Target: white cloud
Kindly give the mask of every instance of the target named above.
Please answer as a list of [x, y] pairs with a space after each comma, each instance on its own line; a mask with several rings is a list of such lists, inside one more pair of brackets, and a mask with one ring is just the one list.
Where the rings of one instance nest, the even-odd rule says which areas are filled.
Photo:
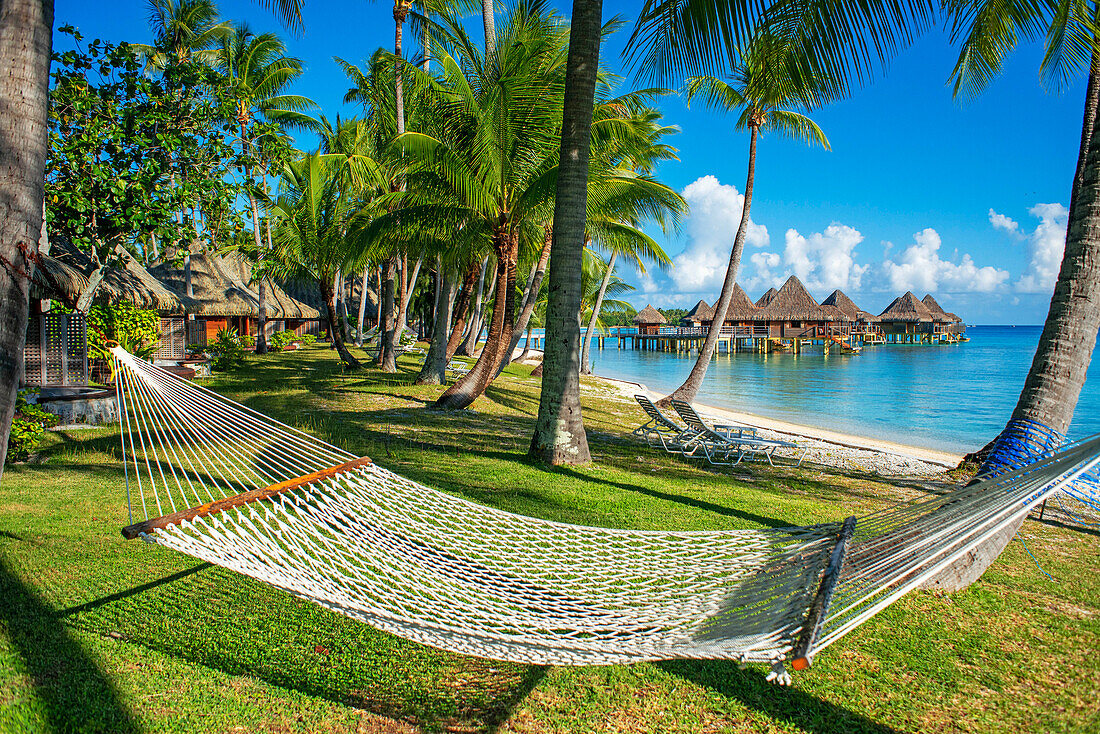
[[1036, 205], [1029, 210], [1030, 215], [1040, 218], [1040, 222], [1029, 236], [1027, 245], [1029, 256], [1028, 266], [1015, 285], [1017, 291], [1025, 293], [1051, 293], [1057, 279], [1064, 251], [1068, 214], [1066, 207], [1058, 203]]
[[827, 293], [838, 288], [859, 291], [862, 277], [870, 269], [870, 265], [860, 265], [855, 262], [854, 253], [855, 247], [863, 241], [863, 234], [851, 227], [834, 222], [821, 233], [814, 233], [805, 238], [792, 228], [787, 231], [785, 237], [784, 261], [792, 272], [799, 277], [811, 292]]
[[1009, 272], [989, 266], [978, 267], [969, 254], [963, 254], [958, 262], [942, 259], [939, 254], [942, 242], [938, 233], [933, 228], [927, 228], [914, 235], [915, 243], [901, 252], [896, 261], [888, 259], [883, 262], [882, 269], [891, 290], [901, 292], [912, 290], [919, 296], [921, 292], [991, 292], [996, 290], [1009, 279]]
[[996, 212], [994, 209], [990, 208], [988, 214], [990, 223], [995, 229], [999, 229], [1004, 231], [1017, 238], [1022, 240], [1023, 236], [1019, 231], [1019, 224], [1010, 217]]
[[[702, 294], [712, 294], [719, 290], [724, 279], [734, 239], [742, 214], [744, 198], [734, 186], [721, 184], [715, 176], [706, 175], [689, 184], [681, 193], [691, 208], [686, 227], [689, 242], [683, 252], [673, 258], [674, 266], [670, 274], [676, 288], [680, 293], [695, 295], [695, 301]], [[760, 248], [768, 246], [769, 236], [766, 227], [753, 223], [750, 218], [746, 240], [746, 247]]]

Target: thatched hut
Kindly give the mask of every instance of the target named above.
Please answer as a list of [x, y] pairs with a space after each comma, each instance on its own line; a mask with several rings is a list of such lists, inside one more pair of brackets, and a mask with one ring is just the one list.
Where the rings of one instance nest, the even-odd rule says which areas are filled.
[[714, 308], [708, 305], [705, 300], [700, 300], [681, 320], [681, 325], [688, 327], [698, 327], [710, 322], [713, 318]]
[[934, 319], [930, 309], [909, 290], [903, 295], [895, 298], [891, 303], [878, 317], [878, 322], [883, 333], [893, 335], [920, 334], [931, 333]]
[[[739, 333], [747, 329], [751, 330], [754, 325], [755, 317], [759, 311], [740, 285], [735, 283], [733, 287], [733, 291], [730, 302], [725, 315], [724, 326], [732, 328]], [[708, 326], [713, 320], [713, 313], [710, 321], [707, 322]]]
[[[93, 302], [104, 302], [110, 305], [128, 302], [140, 308], [158, 311], [160, 316], [161, 347], [156, 356], [165, 359], [181, 358], [185, 355], [184, 313], [195, 306], [193, 300], [172, 291], [159, 281], [129, 253], [120, 247], [116, 249], [117, 264], [111, 264], [105, 269], [93, 295]], [[98, 266], [89, 255], [62, 239], [54, 239], [49, 254], [40, 256], [32, 284], [31, 319], [43, 315], [41, 300], [57, 300], [70, 309], [74, 308], [90, 286]]]
[[756, 310], [753, 321], [767, 325], [769, 336], [783, 338], [809, 338], [825, 335], [829, 326], [833, 321], [834, 316], [820, 306], [797, 277], [792, 274], [765, 306]]
[[647, 306], [637, 313], [633, 320], [638, 329], [638, 333], [644, 335], [655, 335], [658, 333], [660, 326], [667, 324], [667, 319], [658, 311], [647, 303]]
[[934, 333], [965, 333], [965, 325], [960, 317], [953, 313], [945, 311], [931, 294], [926, 294], [921, 301], [931, 312], [933, 319], [933, 329]]
[[877, 320], [874, 315], [861, 309], [842, 290], [836, 289], [821, 304], [822, 308], [837, 316], [839, 321], [848, 324], [849, 328], [853, 328], [860, 333], [867, 333], [873, 330], [873, 326]]
[[[195, 317], [189, 335], [189, 342], [204, 345], [215, 339], [218, 331], [225, 328], [236, 329], [239, 335], [256, 335], [259, 312], [258, 284], [252, 282], [252, 264], [233, 251], [221, 255], [200, 251], [191, 253], [190, 264], [193, 307], [187, 310]], [[319, 331], [321, 315], [317, 309], [293, 298], [269, 278], [265, 280], [268, 336], [277, 331], [290, 330], [302, 333]], [[151, 271], [174, 292], [183, 295], [186, 290], [185, 268], [162, 262]]]
[[776, 297], [778, 293], [776, 289], [773, 287], [767, 290], [754, 304], [756, 308], [763, 308], [770, 304], [772, 300]]

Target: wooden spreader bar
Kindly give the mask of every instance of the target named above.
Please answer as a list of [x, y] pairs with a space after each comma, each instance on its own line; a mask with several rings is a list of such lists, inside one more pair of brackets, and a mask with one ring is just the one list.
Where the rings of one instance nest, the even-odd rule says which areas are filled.
[[121, 532], [126, 539], [133, 539], [157, 529], [189, 520], [211, 515], [259, 500], [267, 499], [282, 493], [362, 467], [371, 465], [371, 460], [365, 456], [342, 464], [261, 488], [242, 493], [156, 518], [150, 519], [124, 527]]
[[846, 548], [855, 528], [857, 518], [853, 516], [845, 520], [841, 529], [829, 563], [825, 570], [819, 587], [811, 604], [801, 636], [793, 650], [792, 668], [797, 671], [808, 668], [812, 662], [814, 647], [824, 623], [828, 607], [843, 569]]

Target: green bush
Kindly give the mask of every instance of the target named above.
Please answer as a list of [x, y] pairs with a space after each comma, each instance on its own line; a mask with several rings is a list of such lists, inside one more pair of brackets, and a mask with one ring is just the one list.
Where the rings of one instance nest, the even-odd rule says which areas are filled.
[[25, 396], [32, 391], [22, 390], [18, 395], [10, 433], [6, 463], [26, 461], [33, 450], [38, 444], [45, 429], [57, 425], [59, 418], [35, 404], [28, 403]]
[[236, 330], [231, 328], [223, 328], [218, 331], [214, 344], [208, 347], [213, 354], [212, 368], [218, 370], [227, 370], [238, 366], [243, 362], [244, 352], [240, 339]]
[[160, 331], [160, 323], [157, 311], [142, 309], [127, 301], [116, 304], [96, 303], [92, 305], [87, 314], [89, 350], [98, 357], [110, 357], [106, 345], [106, 341], [114, 341], [131, 353], [143, 358], [152, 355], [159, 349]]
[[314, 344], [317, 340], [317, 335], [308, 333], [300, 336], [298, 339], [304, 346], [310, 346]]
[[298, 340], [297, 335], [292, 331], [285, 330], [273, 333], [270, 340], [271, 346], [275, 349], [280, 351], [293, 342]]
[[242, 346], [248, 348], [253, 348], [256, 344], [256, 340], [255, 336], [249, 335], [242, 335], [238, 338]]

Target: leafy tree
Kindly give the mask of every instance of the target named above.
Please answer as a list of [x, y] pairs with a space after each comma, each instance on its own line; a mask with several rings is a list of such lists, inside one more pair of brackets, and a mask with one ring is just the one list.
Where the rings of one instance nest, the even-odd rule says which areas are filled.
[[95, 41], [80, 49], [81, 35], [67, 26], [60, 31], [73, 35], [78, 48], [57, 55], [49, 112], [49, 152], [46, 171], [46, 215], [52, 232], [87, 252], [99, 266], [77, 308], [86, 312], [104, 270], [124, 249], [136, 254], [153, 241], [168, 242], [190, 241], [194, 232], [176, 213], [186, 209], [225, 209], [238, 193], [228, 174], [236, 160], [219, 119], [225, 113], [217, 97], [207, 93], [211, 72], [195, 65], [166, 63], [155, 80], [141, 73], [141, 64], [132, 47]]

